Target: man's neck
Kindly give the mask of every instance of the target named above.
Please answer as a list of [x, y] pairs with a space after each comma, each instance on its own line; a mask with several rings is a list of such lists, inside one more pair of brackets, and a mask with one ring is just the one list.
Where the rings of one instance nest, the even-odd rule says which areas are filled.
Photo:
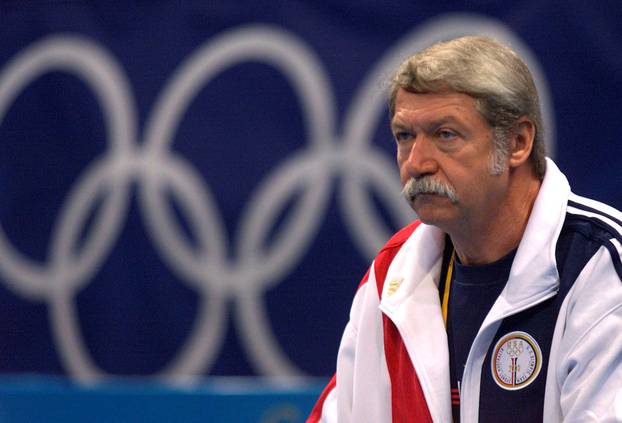
[[494, 262], [500, 259], [518, 247], [524, 233], [534, 203], [542, 182], [535, 177], [521, 178], [515, 178], [509, 185], [506, 198], [495, 210], [490, 210], [475, 217], [472, 221], [466, 222], [458, 229], [449, 233], [459, 258], [464, 265], [480, 265]]

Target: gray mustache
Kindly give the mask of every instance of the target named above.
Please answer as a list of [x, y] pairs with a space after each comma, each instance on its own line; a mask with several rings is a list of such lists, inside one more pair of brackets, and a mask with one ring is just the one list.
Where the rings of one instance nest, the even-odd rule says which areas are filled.
[[414, 201], [416, 196], [420, 194], [433, 194], [446, 197], [454, 204], [458, 202], [458, 199], [453, 188], [449, 185], [436, 180], [429, 176], [426, 176], [418, 179], [412, 178], [407, 181], [402, 190], [402, 194], [410, 204]]

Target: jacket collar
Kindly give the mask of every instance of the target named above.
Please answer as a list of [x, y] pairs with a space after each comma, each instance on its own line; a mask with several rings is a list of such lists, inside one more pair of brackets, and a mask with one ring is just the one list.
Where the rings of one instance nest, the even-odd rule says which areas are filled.
[[556, 291], [559, 286], [559, 275], [557, 269], [555, 250], [558, 238], [564, 223], [570, 187], [566, 178], [551, 159], [547, 159], [547, 170], [539, 192], [536, 199], [524, 233], [511, 268], [509, 279], [501, 295], [488, 316], [492, 320], [501, 318], [525, 308]]

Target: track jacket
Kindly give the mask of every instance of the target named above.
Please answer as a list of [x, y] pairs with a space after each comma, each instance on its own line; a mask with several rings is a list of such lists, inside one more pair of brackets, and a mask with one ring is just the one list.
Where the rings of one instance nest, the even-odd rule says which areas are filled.
[[[509, 279], [481, 326], [472, 344], [462, 378], [460, 411], [462, 423], [511, 421], [578, 422], [622, 422], [622, 213], [608, 206], [573, 194], [565, 177], [551, 160], [547, 160], [547, 171], [511, 268]], [[438, 290], [445, 234], [437, 228], [415, 221], [397, 233], [381, 250], [363, 279], [355, 297], [339, 349], [336, 374], [321, 395], [307, 422], [425, 422], [452, 423], [448, 345]], [[527, 404], [521, 399], [525, 391], [539, 387], [543, 393], [541, 400]]]

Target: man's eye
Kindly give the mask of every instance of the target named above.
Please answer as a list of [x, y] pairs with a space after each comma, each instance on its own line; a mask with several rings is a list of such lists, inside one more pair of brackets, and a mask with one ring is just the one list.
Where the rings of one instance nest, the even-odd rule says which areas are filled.
[[396, 132], [394, 136], [395, 139], [398, 144], [401, 143], [405, 142], [411, 139], [413, 135], [407, 132]]
[[444, 129], [443, 130], [439, 130], [437, 134], [440, 139], [444, 141], [446, 141], [453, 140], [457, 135], [456, 133], [450, 130]]

